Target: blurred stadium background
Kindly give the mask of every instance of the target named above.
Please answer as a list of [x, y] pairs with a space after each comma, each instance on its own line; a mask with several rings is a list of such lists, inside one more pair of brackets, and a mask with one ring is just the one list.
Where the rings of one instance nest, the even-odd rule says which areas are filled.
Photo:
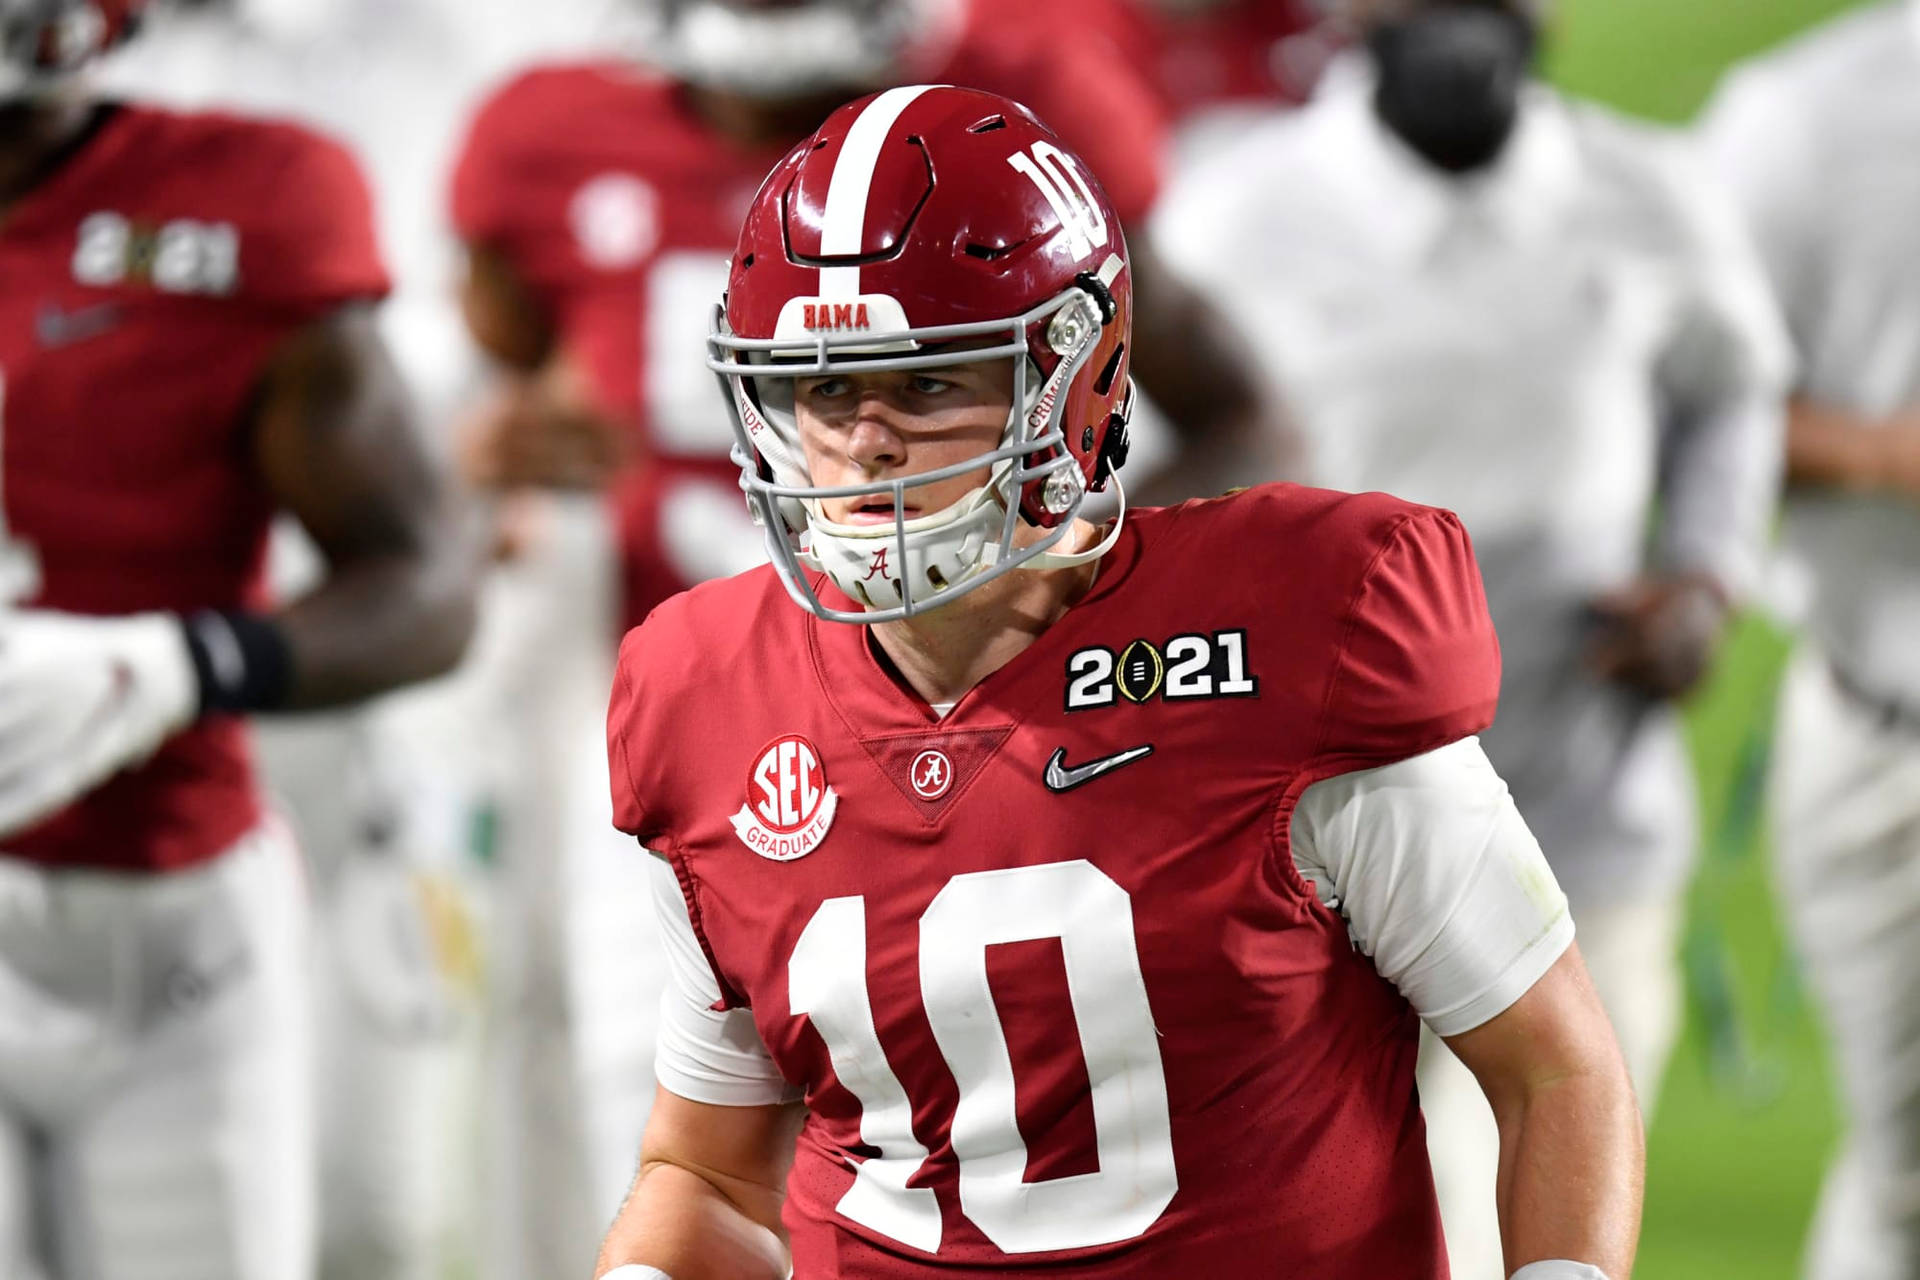
[[[1702, 786], [1703, 847], [1692, 895], [1686, 950], [1690, 1002], [1686, 1032], [1672, 1063], [1650, 1135], [1646, 1220], [1637, 1274], [1645, 1280], [1784, 1280], [1797, 1275], [1800, 1251], [1836, 1126], [1821, 1035], [1780, 935], [1766, 873], [1765, 829], [1759, 803], [1776, 685], [1788, 638], [1761, 619], [1748, 619], [1690, 716], [1691, 737]], [[1564, 0], [1551, 75], [1562, 87], [1641, 115], [1678, 124], [1690, 120], [1728, 65], [1857, 4], [1834, 0]]]

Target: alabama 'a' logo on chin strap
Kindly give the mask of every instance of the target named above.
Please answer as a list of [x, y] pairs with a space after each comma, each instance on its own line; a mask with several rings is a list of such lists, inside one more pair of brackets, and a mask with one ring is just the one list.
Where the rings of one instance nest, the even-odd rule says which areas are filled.
[[729, 819], [737, 836], [754, 853], [773, 861], [791, 861], [813, 852], [827, 836], [837, 811], [838, 796], [827, 781], [820, 754], [807, 738], [789, 733], [765, 746], [747, 775], [747, 802]]

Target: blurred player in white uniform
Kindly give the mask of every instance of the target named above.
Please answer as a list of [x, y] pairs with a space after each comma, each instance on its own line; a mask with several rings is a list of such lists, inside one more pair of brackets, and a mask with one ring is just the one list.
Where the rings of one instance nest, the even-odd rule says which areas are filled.
[[1869, 6], [1730, 75], [1701, 125], [1706, 148], [1751, 220], [1802, 362], [1787, 433], [1788, 498], [1782, 533], [1789, 569], [1797, 571], [1807, 636], [1782, 689], [1771, 795], [1782, 906], [1829, 1024], [1849, 1125], [1843, 1153], [1829, 1172], [1807, 1259], [1811, 1280], [1911, 1280], [1920, 1274], [1920, 932], [1920, 160], [1920, 2]]
[[[510, 582], [491, 587], [482, 634], [464, 678], [370, 708], [274, 725], [260, 733], [263, 761], [311, 859], [321, 902], [323, 1155], [322, 1274], [330, 1280], [419, 1280], [441, 1274], [453, 1239], [470, 1239], [474, 1224], [456, 1219], [474, 1190], [458, 1181], [473, 1133], [470, 1025], [478, 983], [470, 854], [517, 769], [498, 708], [527, 658], [527, 624], [549, 601], [523, 602]], [[537, 15], [511, 0], [178, 0], [158, 11], [146, 35], [105, 68], [110, 87], [186, 106], [234, 106], [312, 121], [350, 143], [371, 170], [384, 243], [391, 247], [396, 289], [380, 320], [417, 402], [446, 447], [450, 420], [471, 394], [475, 363], [453, 298], [458, 249], [443, 227], [445, 174], [468, 103], [488, 78], [521, 56], [581, 38], [595, 0], [543, 6]], [[322, 570], [297, 528], [277, 529], [274, 564], [277, 593], [298, 592]], [[512, 939], [489, 938], [491, 954], [511, 959], [525, 953]], [[597, 733], [581, 746], [590, 761], [602, 752]], [[485, 1162], [489, 1172], [518, 1160], [510, 1153]], [[517, 1079], [492, 1091], [518, 1093]]]
[[[1353, 2], [1365, 49], [1337, 62], [1309, 107], [1262, 125], [1182, 179], [1156, 224], [1170, 257], [1234, 311], [1269, 352], [1307, 440], [1315, 482], [1346, 489], [1379, 489], [1459, 511], [1475, 542], [1504, 656], [1500, 714], [1484, 742], [1567, 889], [1593, 974], [1649, 1115], [1682, 1008], [1676, 946], [1695, 825], [1691, 780], [1674, 703], [1703, 676], [1730, 604], [1751, 586], [1776, 490], [1786, 347], [1761, 274], [1732, 216], [1693, 181], [1668, 141], [1590, 106], [1566, 101], [1530, 77], [1540, 15], [1530, 3]], [[1458, 1064], [1436, 1050], [1423, 1066], [1422, 1092], [1456, 1278], [1485, 1280], [1504, 1275], [1494, 1214], [1493, 1122]]]

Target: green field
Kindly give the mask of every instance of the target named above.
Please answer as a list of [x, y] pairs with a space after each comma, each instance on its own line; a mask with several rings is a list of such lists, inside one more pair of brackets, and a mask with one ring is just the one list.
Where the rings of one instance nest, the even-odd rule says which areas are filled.
[[[1741, 630], [1689, 719], [1702, 785], [1703, 851], [1685, 952], [1692, 996], [1687, 1031], [1671, 1066], [1650, 1135], [1646, 1225], [1637, 1276], [1644, 1280], [1789, 1280], [1797, 1275], [1799, 1253], [1836, 1125], [1821, 1037], [1778, 932], [1765, 874], [1764, 834], [1756, 810], [1774, 685], [1785, 650], [1785, 639], [1756, 622]], [[1728, 63], [1852, 5], [1849, 0], [1561, 0], [1554, 78], [1572, 90], [1657, 119], [1680, 122], [1690, 118]]]

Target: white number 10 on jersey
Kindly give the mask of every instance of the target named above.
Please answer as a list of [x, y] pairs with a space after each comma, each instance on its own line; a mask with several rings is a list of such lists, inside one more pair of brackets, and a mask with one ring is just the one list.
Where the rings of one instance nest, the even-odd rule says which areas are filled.
[[[1130, 898], [1126, 891], [1086, 860], [957, 875], [936, 896], [920, 919], [919, 964], [922, 999], [939, 1048], [958, 1085], [959, 1100], [950, 1124], [962, 1211], [998, 1249], [1010, 1255], [1077, 1248], [1134, 1238], [1157, 1221], [1177, 1190], [1165, 1080], [1136, 946]], [[788, 964], [790, 1012], [808, 1016], [826, 1044], [838, 1080], [862, 1103], [860, 1139], [880, 1152], [859, 1164], [853, 1185], [836, 1206], [841, 1215], [923, 1252], [938, 1252], [943, 1228], [935, 1191], [907, 1184], [929, 1154], [911, 1130], [912, 1105], [879, 1044], [866, 984], [865, 899], [852, 896], [825, 900], [802, 932]], [[987, 946], [1055, 937], [1061, 942], [1073, 1014], [1091, 1088], [1099, 1171], [1027, 1182], [1027, 1148], [1017, 1128], [1013, 1064], [987, 979]]]

